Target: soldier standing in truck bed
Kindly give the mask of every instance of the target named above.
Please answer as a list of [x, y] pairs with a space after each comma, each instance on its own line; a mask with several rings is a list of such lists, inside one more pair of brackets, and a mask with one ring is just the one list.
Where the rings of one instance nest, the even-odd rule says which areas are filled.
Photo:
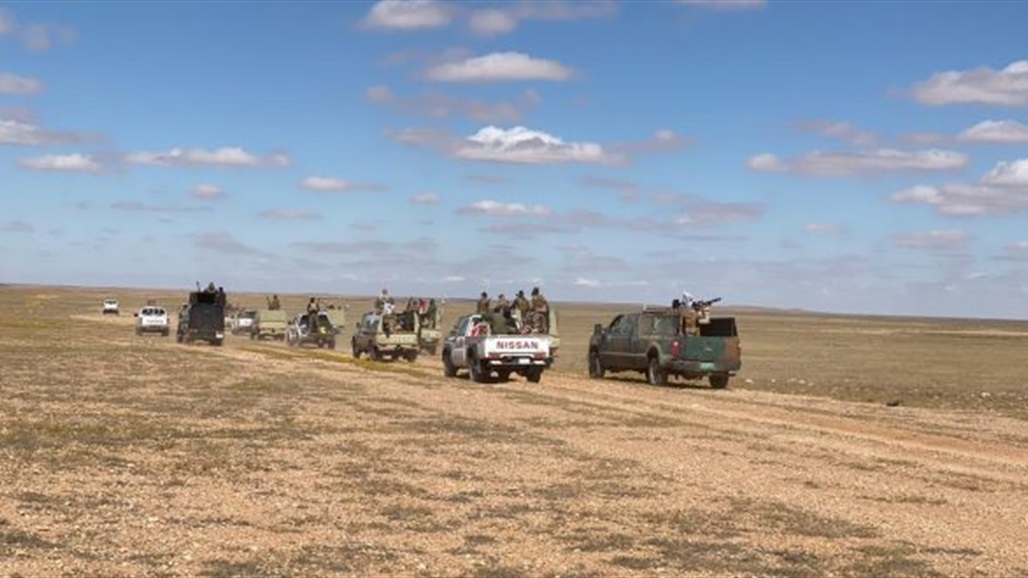
[[490, 312], [490, 300], [488, 296], [487, 292], [483, 291], [476, 305], [476, 313], [481, 314], [486, 314]]
[[502, 292], [498, 297], [495, 306], [493, 307], [493, 311], [499, 313], [504, 314], [510, 309], [510, 304], [508, 300]]
[[531, 308], [533, 321], [532, 325], [537, 332], [544, 333], [548, 332], [548, 321], [549, 307], [548, 302], [536, 286], [532, 291]]

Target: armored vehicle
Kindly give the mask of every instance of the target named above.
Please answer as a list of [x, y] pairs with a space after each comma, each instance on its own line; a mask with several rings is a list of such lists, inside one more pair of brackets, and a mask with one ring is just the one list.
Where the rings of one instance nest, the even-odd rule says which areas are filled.
[[317, 313], [314, 323], [311, 323], [311, 314], [304, 313], [296, 315], [287, 327], [285, 339], [286, 344], [293, 347], [298, 347], [305, 344], [312, 344], [318, 347], [334, 349], [336, 345], [336, 336], [337, 332], [326, 312], [322, 311]]
[[597, 324], [591, 337], [588, 352], [589, 377], [602, 379], [607, 372], [637, 371], [643, 373], [650, 384], [662, 385], [667, 383], [669, 376], [676, 376], [689, 380], [707, 378], [714, 389], [726, 388], [729, 380], [741, 367], [740, 339], [734, 317], [710, 317], [709, 310], [713, 301], [697, 301], [690, 307], [650, 309], [618, 315], [606, 326]]
[[552, 362], [552, 340], [548, 335], [536, 333], [522, 333], [514, 319], [505, 317], [498, 313], [464, 315], [458, 320], [443, 345], [442, 360], [445, 377], [454, 377], [460, 369], [467, 369], [472, 380], [481, 383], [487, 383], [493, 380], [493, 373], [499, 381], [507, 381], [512, 374], [523, 375], [529, 382], [538, 383], [541, 379], [543, 372]]
[[208, 291], [198, 291], [190, 293], [188, 303], [183, 306], [179, 313], [176, 334], [176, 340], [181, 343], [188, 343], [198, 340], [206, 341], [215, 346], [219, 346], [223, 344], [225, 326], [224, 296]]
[[373, 360], [393, 359], [404, 358], [411, 362], [415, 361], [419, 354], [419, 321], [416, 312], [408, 312], [384, 315], [377, 312], [370, 312], [364, 314], [356, 326], [356, 331], [351, 340], [353, 356], [358, 359], [365, 353]]

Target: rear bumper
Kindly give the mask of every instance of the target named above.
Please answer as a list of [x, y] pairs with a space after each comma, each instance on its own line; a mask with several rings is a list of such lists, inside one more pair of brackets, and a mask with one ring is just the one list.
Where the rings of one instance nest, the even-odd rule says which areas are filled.
[[734, 375], [741, 367], [741, 363], [737, 362], [716, 362], [685, 360], [674, 360], [664, 365], [664, 369], [672, 373], [688, 376], [700, 376], [712, 374], [719, 374]]
[[167, 325], [159, 326], [161, 325], [149, 325], [145, 326], [137, 326], [137, 331], [144, 333], [164, 333], [169, 331], [170, 327]]
[[496, 359], [490, 358], [485, 361], [491, 367], [504, 367], [513, 368], [538, 366], [543, 367], [549, 366], [546, 359], [522, 358], [514, 358]]

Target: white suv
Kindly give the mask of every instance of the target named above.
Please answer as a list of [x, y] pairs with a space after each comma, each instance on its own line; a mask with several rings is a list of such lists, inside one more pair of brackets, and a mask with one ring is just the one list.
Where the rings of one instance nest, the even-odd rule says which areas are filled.
[[161, 333], [163, 337], [169, 335], [169, 321], [167, 312], [163, 307], [157, 306], [146, 306], [136, 313], [136, 334], [141, 335], [147, 332]]
[[102, 314], [105, 315], [109, 314], [118, 315], [119, 313], [119, 304], [118, 299], [108, 298], [103, 300], [102, 305]]

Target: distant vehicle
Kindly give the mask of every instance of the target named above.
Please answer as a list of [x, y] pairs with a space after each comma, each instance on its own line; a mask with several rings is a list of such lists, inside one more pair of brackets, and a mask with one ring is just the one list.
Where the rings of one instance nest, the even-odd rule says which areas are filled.
[[257, 310], [250, 328], [250, 335], [251, 339], [263, 339], [268, 338], [276, 340], [284, 340], [287, 333], [289, 321], [286, 312], [280, 309], [276, 310], [262, 309]]
[[168, 336], [170, 332], [170, 327], [168, 314], [164, 307], [152, 305], [147, 305], [134, 314], [136, 318], [136, 324], [135, 331], [137, 335], [141, 335], [145, 333], [159, 333], [163, 336]]
[[217, 293], [205, 291], [190, 292], [188, 303], [183, 306], [179, 313], [176, 335], [176, 340], [181, 343], [189, 343], [195, 341], [206, 341], [215, 346], [223, 345], [225, 327], [224, 302]]
[[320, 348], [334, 349], [336, 345], [336, 338], [337, 332], [326, 312], [322, 311], [317, 314], [314, 328], [309, 326], [309, 315], [305, 313], [296, 315], [287, 327], [285, 340], [286, 344], [292, 347], [297, 347], [307, 344], [312, 344]]
[[411, 362], [416, 361], [420, 349], [418, 333], [419, 326], [418, 317], [414, 312], [383, 315], [376, 312], [368, 312], [363, 315], [360, 322], [356, 323], [356, 331], [351, 340], [352, 353], [355, 359], [366, 353], [372, 360], [378, 361], [388, 358], [393, 360], [403, 358]]
[[229, 324], [233, 335], [249, 334], [251, 330], [257, 311], [254, 309], [240, 309], [229, 319]]
[[119, 303], [117, 299], [111, 298], [107, 298], [102, 301], [102, 310], [101, 308], [102, 315], [119, 315], [120, 312], [119, 307]]
[[460, 369], [467, 369], [472, 380], [481, 383], [492, 382], [494, 372], [499, 381], [507, 381], [512, 374], [523, 375], [530, 383], [539, 383], [544, 371], [552, 362], [552, 340], [548, 334], [522, 333], [514, 321], [508, 320], [498, 313], [465, 315], [459, 318], [443, 345], [442, 359], [445, 377], [454, 377]]
[[643, 373], [650, 384], [665, 385], [670, 375], [688, 380], [707, 378], [712, 388], [721, 389], [727, 387], [730, 377], [741, 368], [741, 349], [735, 317], [709, 317], [710, 306], [715, 301], [698, 301], [694, 307], [650, 309], [618, 315], [606, 326], [597, 324], [591, 337], [588, 352], [588, 369], [590, 377], [600, 379], [608, 372], [636, 371]]

